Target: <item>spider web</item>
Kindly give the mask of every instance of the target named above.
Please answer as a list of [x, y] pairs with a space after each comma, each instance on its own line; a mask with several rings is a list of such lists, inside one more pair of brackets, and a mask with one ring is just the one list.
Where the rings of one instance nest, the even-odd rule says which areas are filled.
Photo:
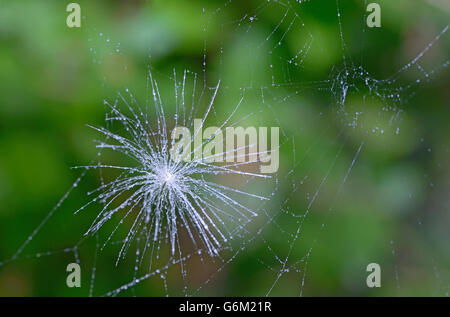
[[[203, 114], [212, 95], [218, 92], [212, 109], [212, 123], [222, 122], [230, 112], [230, 105], [243, 104], [233, 116], [233, 125], [280, 126], [280, 169], [270, 182], [263, 182], [257, 189], [265, 191], [270, 200], [253, 203], [252, 209], [259, 216], [241, 225], [233, 235], [232, 240], [213, 258], [201, 247], [181, 247], [175, 257], [165, 251], [164, 241], [158, 247], [157, 253], [146, 257], [141, 256], [148, 247], [144, 236], [138, 236], [128, 249], [125, 259], [113, 269], [129, 272], [121, 277], [125, 280], [104, 281], [111, 278], [102, 276], [100, 267], [105, 270], [116, 263], [109, 254], [117, 254], [125, 239], [109, 240], [106, 247], [103, 235], [85, 236], [73, 246], [53, 251], [27, 252], [33, 242], [56, 214], [67, 219], [74, 216], [64, 209], [64, 203], [88, 175], [88, 170], [82, 170], [73, 185], [10, 258], [0, 262], [0, 268], [22, 260], [64, 255], [83, 265], [90, 263], [89, 290], [86, 295], [134, 295], [146, 283], [158, 291], [150, 291], [151, 294], [197, 296], [200, 295], [308, 296], [308, 278], [315, 267], [311, 263], [323, 235], [339, 216], [337, 213], [348, 208], [357, 208], [362, 203], [356, 196], [354, 200], [356, 207], [347, 206], [341, 200], [357, 192], [358, 182], [351, 179], [364, 152], [380, 150], [380, 144], [403, 135], [425, 142], [425, 138], [412, 133], [411, 125], [404, 124], [404, 113], [408, 111], [408, 102], [414, 98], [419, 88], [439, 77], [450, 64], [447, 55], [442, 60], [433, 60], [430, 67], [421, 65], [436, 45], [448, 36], [448, 25], [444, 25], [409, 61], [387, 75], [374, 75], [366, 56], [369, 31], [365, 25], [367, 1], [359, 1], [361, 43], [352, 43], [347, 35], [346, 19], [351, 19], [348, 1], [328, 0], [326, 11], [334, 13], [330, 24], [336, 39], [329, 45], [338, 44], [339, 59], [334, 63], [326, 79], [307, 72], [316, 66], [307, 58], [321, 51], [321, 40], [315, 34], [314, 22], [302, 19], [304, 10], [311, 10], [315, 1], [250, 1], [244, 9], [230, 0], [215, 8], [201, 10], [204, 20], [198, 27], [202, 29], [205, 37], [199, 73], [190, 70], [173, 71], [171, 75], [149, 66], [149, 73], [157, 74], [158, 81], [167, 81], [174, 87], [172, 92], [161, 92], [164, 98], [171, 100], [165, 104], [188, 105], [191, 114]], [[223, 281], [233, 266], [239, 266], [242, 262], [259, 272], [259, 283], [247, 294], [239, 294], [239, 285], [228, 285]], [[399, 245], [395, 234], [384, 241], [390, 247], [392, 267], [387, 269], [387, 278], [400, 293], [403, 288], [399, 265]], [[435, 279], [434, 295], [448, 295], [447, 273], [432, 256], [424, 256], [433, 269], [430, 273]], [[359, 266], [362, 274], [349, 274], [360, 284], [356, 289], [365, 287], [365, 266], [376, 259], [366, 257], [357, 260], [352, 268]], [[113, 103], [122, 102], [133, 107], [140, 103], [128, 88]], [[110, 51], [121, 53], [122, 48], [101, 32], [93, 36], [110, 44]], [[99, 164], [97, 169], [101, 186], [105, 184], [104, 169], [95, 159], [90, 164]], [[102, 63], [102, 54], [93, 48], [93, 63]], [[431, 190], [437, 190], [431, 175], [423, 175]], [[241, 187], [247, 189], [254, 185], [254, 177], [246, 178]], [[424, 230], [421, 219], [414, 220], [418, 231]], [[210, 34], [220, 34], [219, 41], [209, 42]], [[109, 111], [105, 121], [111, 127], [113, 114]], [[271, 18], [270, 29], [260, 22]], [[147, 95], [145, 103], [148, 112], [150, 102]], [[240, 68], [228, 66], [239, 61]], [[107, 285], [107, 289], [98, 289], [98, 284]], [[239, 77], [230, 69], [238, 69]], [[361, 178], [365, 171], [357, 170]], [[361, 46], [360, 52], [352, 46]], [[220, 90], [215, 89], [220, 80]], [[424, 152], [431, 152], [430, 146]]]

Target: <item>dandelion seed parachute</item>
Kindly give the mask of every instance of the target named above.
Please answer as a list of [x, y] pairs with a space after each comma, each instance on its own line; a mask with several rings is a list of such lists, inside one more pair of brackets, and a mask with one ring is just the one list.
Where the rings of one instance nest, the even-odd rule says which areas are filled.
[[[105, 136], [106, 140], [98, 143], [97, 147], [122, 153], [134, 161], [136, 166], [121, 166], [102, 164], [84, 166], [88, 168], [104, 168], [121, 170], [121, 174], [114, 179], [102, 185], [89, 194], [96, 195], [89, 203], [78, 210], [77, 213], [93, 202], [99, 202], [104, 205], [85, 234], [93, 234], [99, 231], [105, 223], [120, 213], [124, 214], [104, 244], [109, 241], [119, 227], [128, 218], [133, 218], [131, 226], [121, 248], [117, 261], [123, 258], [129, 245], [139, 234], [143, 234], [146, 240], [145, 251], [150, 244], [161, 244], [164, 239], [169, 242], [172, 255], [180, 248], [180, 228], [185, 229], [195, 249], [203, 249], [211, 256], [217, 256], [234, 235], [257, 214], [239, 201], [243, 199], [267, 199], [264, 197], [223, 185], [214, 180], [221, 175], [234, 175], [240, 177], [259, 177], [266, 178], [270, 176], [242, 171], [238, 167], [243, 163], [222, 165], [206, 162], [207, 157], [187, 162], [176, 160], [172, 157], [170, 149], [173, 144], [169, 137], [166, 116], [157, 83], [152, 78], [150, 73], [149, 79], [151, 83], [154, 107], [156, 116], [152, 122], [148, 113], [141, 110], [131, 95], [131, 102], [120, 93], [118, 99], [130, 115], [119, 109], [119, 102], [112, 104], [104, 102], [111, 110], [110, 122], [119, 122], [126, 133], [114, 133], [109, 129], [101, 127], [91, 127]], [[216, 87], [202, 120], [202, 126], [212, 108], [220, 83]], [[177, 109], [173, 119], [176, 126], [183, 115], [183, 124], [187, 124], [184, 107], [182, 116]], [[235, 112], [222, 123], [223, 127]], [[198, 131], [193, 132], [192, 143]]]

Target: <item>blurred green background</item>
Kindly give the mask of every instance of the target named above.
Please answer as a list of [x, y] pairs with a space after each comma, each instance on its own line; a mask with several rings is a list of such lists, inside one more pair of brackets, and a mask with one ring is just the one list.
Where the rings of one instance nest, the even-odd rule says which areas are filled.
[[[95, 252], [95, 239], [88, 239], [78, 250], [83, 271], [82, 288], [73, 290], [65, 285], [66, 265], [74, 260], [74, 252], [51, 252], [76, 246], [92, 218], [73, 214], [86, 200], [86, 193], [100, 184], [98, 175], [90, 173], [16, 260], [8, 261], [72, 184], [80, 172], [69, 167], [90, 163], [98, 155], [92, 140], [100, 137], [85, 124], [103, 126], [105, 113], [104, 99], [113, 100], [119, 90], [129, 87], [141, 102], [145, 100], [147, 71], [149, 64], [165, 95], [173, 94], [173, 83], [168, 79], [175, 70], [180, 79], [185, 68], [206, 77], [208, 86], [215, 86], [219, 78], [223, 88], [215, 106], [220, 113], [228, 113], [247, 86], [242, 114], [261, 108], [265, 110], [248, 124], [280, 125], [283, 131], [278, 190], [265, 212], [276, 216], [258, 236], [255, 231], [268, 220], [255, 223], [254, 240], [207, 283], [210, 276], [222, 265], [222, 261], [192, 259], [187, 263], [188, 273], [183, 284], [178, 266], [172, 266], [166, 276], [169, 295], [183, 295], [184, 284], [188, 286], [188, 294], [211, 296], [225, 295], [248, 296], [258, 295], [303, 296], [387, 296], [408, 295], [447, 296], [450, 288], [450, 204], [449, 195], [450, 75], [445, 63], [449, 60], [450, 40], [448, 31], [441, 36], [418, 63], [429, 74], [433, 69], [437, 72], [428, 82], [417, 67], [400, 74], [394, 83], [382, 83], [387, 95], [394, 87], [406, 87], [397, 106], [402, 109], [401, 118], [393, 124], [381, 115], [384, 102], [361, 103], [361, 94], [349, 91], [344, 112], [352, 117], [351, 104], [364, 113], [364, 122], [373, 122], [374, 127], [386, 127], [386, 133], [371, 133], [370, 123], [352, 129], [340, 112], [331, 87], [344, 63], [335, 0], [299, 2], [287, 0], [271, 3], [264, 1], [79, 1], [83, 17], [81, 28], [67, 28], [66, 23], [66, 1], [6, 1], [2, 0], [0, 9], [0, 263], [0, 296], [88, 296], [92, 262], [98, 257], [94, 295], [102, 295], [133, 279], [133, 253], [117, 268], [113, 264], [118, 249], [108, 248], [101, 252]], [[444, 1], [379, 0], [382, 10], [382, 28], [362, 30], [365, 9], [363, 0], [340, 0], [343, 34], [347, 48], [345, 55], [376, 79], [388, 78], [422, 51], [449, 23], [450, 5]], [[166, 295], [164, 280], [156, 275], [123, 295]], [[382, 288], [370, 289], [365, 284], [367, 263], [378, 262], [382, 269]], [[336, 195], [362, 141], [364, 145], [341, 191]], [[289, 270], [277, 280], [278, 273], [283, 267], [279, 262], [289, 254]], [[292, 244], [301, 216], [308, 210], [298, 239]], [[320, 187], [312, 208], [307, 207]], [[224, 259], [232, 258], [234, 252], [224, 253]]]

